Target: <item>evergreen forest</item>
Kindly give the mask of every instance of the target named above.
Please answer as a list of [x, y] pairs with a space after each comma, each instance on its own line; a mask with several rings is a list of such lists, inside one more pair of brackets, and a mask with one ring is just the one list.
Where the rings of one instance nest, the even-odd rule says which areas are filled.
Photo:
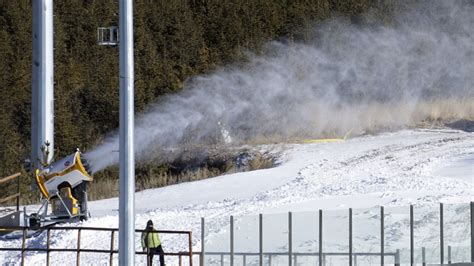
[[[365, 23], [363, 14], [370, 13], [381, 21], [389, 23], [390, 13], [398, 7], [391, 1], [361, 0], [138, 0], [134, 2], [135, 58], [135, 103], [136, 113], [142, 113], [153, 103], [159, 101], [161, 97], [180, 91], [187, 79], [199, 74], [211, 72], [219, 67], [245, 60], [246, 50], [258, 53], [267, 42], [273, 40], [283, 40], [287, 42], [304, 42], [317, 23], [334, 16], [343, 17], [355, 23]], [[97, 44], [97, 27], [118, 25], [118, 0], [56, 0], [54, 4], [54, 27], [55, 133], [56, 159], [69, 154], [77, 147], [86, 151], [98, 143], [109, 133], [117, 129], [119, 124], [118, 48], [113, 46], [101, 46]], [[30, 154], [32, 39], [32, 0], [0, 0], [0, 178], [21, 170], [23, 162]], [[148, 178], [168, 170], [165, 166], [153, 166], [159, 170], [151, 171], [139, 165], [136, 174]], [[97, 180], [114, 180], [118, 178], [117, 169], [109, 169], [96, 175]], [[24, 173], [22, 191], [31, 195], [28, 201], [36, 199], [38, 193], [30, 193], [31, 180]], [[14, 184], [0, 186], [0, 196], [12, 189]], [[180, 180], [167, 180], [156, 185], [164, 185], [180, 182]], [[100, 198], [99, 191], [92, 198]]]

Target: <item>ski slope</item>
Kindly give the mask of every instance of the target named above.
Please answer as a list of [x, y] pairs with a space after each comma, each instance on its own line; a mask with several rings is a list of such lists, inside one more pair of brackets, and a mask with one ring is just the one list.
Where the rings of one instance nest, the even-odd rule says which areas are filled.
[[[346, 210], [350, 208], [369, 208], [382, 205], [389, 207], [413, 205], [422, 206], [438, 203], [467, 203], [474, 200], [474, 133], [444, 129], [429, 130], [419, 129], [356, 137], [342, 142], [268, 145], [256, 147], [262, 151], [274, 153], [279, 159], [279, 166], [269, 169], [225, 175], [215, 178], [148, 190], [136, 193], [136, 228], [143, 228], [148, 219], [152, 219], [158, 229], [183, 230], [193, 230], [193, 250], [200, 250], [200, 217], [206, 217], [206, 238], [218, 246], [219, 238], [228, 226], [226, 222], [229, 216], [249, 216], [261, 213], [270, 215], [289, 212], [306, 212], [318, 210]], [[93, 218], [83, 222], [83, 226], [118, 227], [118, 198], [90, 202], [89, 207]], [[89, 234], [83, 232], [82, 245], [89, 247], [109, 247], [109, 235]], [[67, 232], [57, 232], [52, 236], [54, 247], [75, 247], [77, 233]], [[163, 236], [164, 247], [167, 251], [185, 249], [185, 241]], [[82, 254], [81, 262], [87, 265], [105, 265], [108, 258]], [[60, 265], [69, 260], [75, 261], [75, 254], [64, 255], [55, 253], [51, 257], [53, 265]], [[27, 257], [28, 265], [44, 264], [45, 254], [28, 253]], [[1, 263], [18, 262], [19, 253], [0, 253]], [[28, 241], [29, 245], [44, 245], [46, 238], [44, 233]], [[0, 240], [0, 246], [19, 246], [19, 240]], [[140, 242], [136, 239], [137, 248]], [[145, 263], [139, 259], [137, 263]]]

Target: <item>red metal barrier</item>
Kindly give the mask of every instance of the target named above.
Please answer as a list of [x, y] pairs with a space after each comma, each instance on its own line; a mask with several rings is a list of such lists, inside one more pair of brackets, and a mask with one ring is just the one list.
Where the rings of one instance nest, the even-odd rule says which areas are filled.
[[[76, 265], [80, 265], [80, 259], [81, 253], [105, 253], [109, 254], [110, 265], [112, 265], [114, 254], [118, 254], [118, 250], [114, 248], [115, 234], [118, 230], [117, 228], [82, 227], [51, 227], [44, 229], [47, 233], [46, 248], [42, 248], [26, 247], [26, 241], [27, 231], [31, 228], [23, 227], [0, 227], [0, 230], [22, 231], [22, 243], [21, 248], [16, 248], [0, 247], [0, 251], [16, 251], [21, 252], [21, 266], [25, 265], [25, 253], [31, 251], [46, 252], [46, 265], [50, 265], [50, 252], [76, 252]], [[85, 249], [81, 248], [81, 231], [106, 231], [111, 232], [111, 242], [110, 249]], [[50, 232], [57, 230], [78, 230], [77, 239], [77, 244], [76, 248], [50, 248]], [[193, 266], [192, 258], [193, 254], [192, 249], [192, 232], [190, 231], [155, 230], [152, 232], [157, 232], [161, 234], [168, 234], [187, 235], [188, 239], [188, 250], [180, 252], [165, 252], [164, 255], [169, 256], [178, 256], [179, 265], [182, 265], [182, 257], [184, 256], [189, 257], [189, 265]], [[134, 253], [140, 255], [147, 255], [147, 252], [137, 251]], [[136, 233], [141, 233], [146, 230], [135, 230]]]

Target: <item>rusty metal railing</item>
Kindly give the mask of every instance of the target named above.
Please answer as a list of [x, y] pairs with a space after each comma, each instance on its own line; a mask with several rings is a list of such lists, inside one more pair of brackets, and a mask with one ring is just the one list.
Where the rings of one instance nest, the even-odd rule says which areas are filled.
[[[46, 252], [46, 265], [50, 265], [50, 260], [51, 252], [76, 252], [76, 265], [80, 266], [81, 253], [101, 253], [109, 254], [109, 261], [111, 266], [112, 264], [114, 254], [118, 254], [118, 250], [114, 246], [117, 228], [80, 227], [50, 227], [43, 230], [46, 231], [46, 248], [30, 247], [26, 246], [27, 233], [30, 228], [26, 227], [0, 227], [0, 230], [22, 231], [22, 242], [21, 247], [16, 248], [0, 247], [0, 251], [14, 251], [21, 252], [21, 266], [25, 265], [25, 253], [31, 251], [42, 252]], [[91, 249], [81, 248], [81, 231], [103, 231], [110, 232], [110, 249]], [[77, 243], [76, 248], [51, 248], [50, 242], [51, 238], [51, 232], [56, 230], [77, 230]], [[183, 257], [189, 257], [189, 266], [193, 265], [192, 259], [193, 255], [192, 246], [192, 232], [190, 231], [153, 230], [163, 235], [169, 234], [180, 235], [186, 235], [188, 239], [188, 250], [179, 252], [165, 252], [164, 256], [178, 256], [179, 265], [181, 266], [183, 261]], [[137, 251], [136, 250], [135, 255], [147, 255], [147, 252]], [[135, 230], [136, 233], [141, 233], [146, 230]]]
[[20, 195], [21, 197], [20, 190], [20, 179], [21, 173], [17, 173], [10, 176], [6, 177], [0, 179], [0, 185], [2, 184], [16, 179], [17, 185], [16, 193], [0, 199], [0, 204], [7, 202], [12, 199], [16, 198], [16, 210], [19, 211], [20, 201]]

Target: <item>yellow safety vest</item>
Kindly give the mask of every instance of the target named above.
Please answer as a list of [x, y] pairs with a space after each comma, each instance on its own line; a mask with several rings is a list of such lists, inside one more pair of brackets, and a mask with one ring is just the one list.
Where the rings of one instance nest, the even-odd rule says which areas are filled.
[[141, 243], [143, 248], [156, 248], [161, 245], [161, 242], [159, 236], [157, 232], [143, 232], [142, 235], [141, 239]]

